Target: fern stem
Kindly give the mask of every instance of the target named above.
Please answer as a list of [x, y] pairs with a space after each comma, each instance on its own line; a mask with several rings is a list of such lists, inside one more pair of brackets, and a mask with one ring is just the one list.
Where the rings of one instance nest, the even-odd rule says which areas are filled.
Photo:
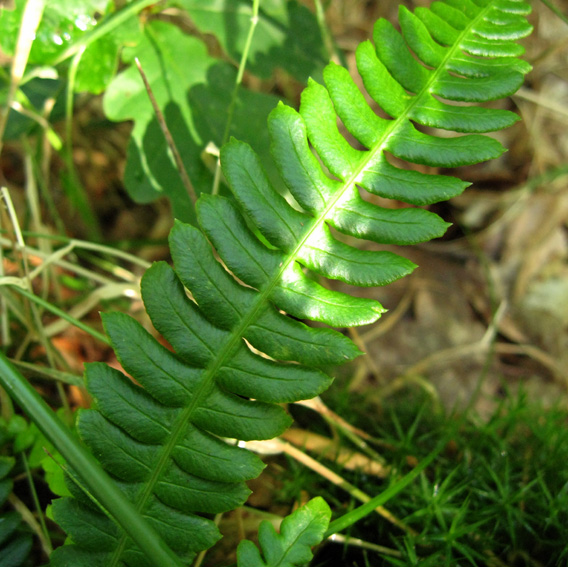
[[159, 536], [147, 523], [103, 470], [93, 456], [85, 450], [68, 428], [64, 425], [22, 375], [12, 366], [4, 354], [0, 351], [0, 381], [13, 398], [26, 412], [42, 433], [51, 441], [93, 494], [116, 521], [143, 550], [156, 567], [184, 567], [178, 557], [170, 550]]
[[322, 5], [321, 0], [314, 0], [316, 11], [316, 16], [321, 35], [322, 35], [329, 59], [348, 69], [348, 65], [345, 57], [343, 53], [337, 46], [333, 39], [333, 37], [326, 22], [324, 7]]

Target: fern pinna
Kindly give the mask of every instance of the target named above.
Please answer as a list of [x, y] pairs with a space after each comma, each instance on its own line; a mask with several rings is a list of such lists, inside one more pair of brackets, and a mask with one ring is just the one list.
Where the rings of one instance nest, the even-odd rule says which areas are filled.
[[[264, 466], [258, 457], [223, 439], [268, 439], [280, 434], [292, 421], [280, 404], [317, 396], [332, 382], [320, 368], [350, 360], [361, 353], [345, 336], [330, 328], [310, 328], [297, 319], [319, 321], [336, 328], [375, 322], [384, 310], [378, 302], [328, 290], [305, 274], [306, 270], [356, 286], [381, 286], [409, 274], [416, 267], [409, 261], [389, 251], [359, 250], [335, 238], [331, 230], [380, 244], [411, 244], [443, 235], [448, 224], [421, 208], [384, 209], [361, 198], [360, 190], [419, 206], [459, 195], [467, 184], [453, 177], [426, 174], [392, 165], [389, 154], [408, 162], [439, 167], [463, 166], [498, 157], [504, 151], [499, 141], [479, 134], [512, 125], [519, 118], [512, 112], [455, 103], [484, 102], [511, 95], [521, 84], [530, 65], [516, 58], [524, 50], [514, 42], [532, 30], [525, 18], [530, 6], [520, 0], [446, 0], [411, 12], [402, 7], [399, 16], [402, 35], [386, 20], [376, 22], [373, 45], [367, 41], [358, 46], [356, 61], [366, 91], [390, 118], [378, 117], [344, 68], [331, 63], [324, 71], [325, 86], [312, 81], [302, 94], [300, 112], [280, 103], [269, 118], [272, 154], [281, 176], [295, 202], [292, 207], [272, 186], [251, 146], [232, 139], [221, 151], [221, 164], [234, 198], [203, 195], [197, 205], [200, 229], [177, 222], [169, 239], [176, 271], [163, 262], [152, 266], [141, 281], [144, 305], [156, 329], [171, 343], [175, 354], [163, 347], [133, 319], [121, 313], [104, 314], [104, 324], [120, 362], [142, 387], [118, 371], [99, 363], [87, 365], [86, 381], [94, 400], [93, 409], [81, 412], [77, 427], [83, 440], [136, 507], [186, 565], [198, 551], [213, 545], [220, 535], [210, 515], [240, 506], [250, 493], [244, 482], [257, 476]], [[52, 566], [152, 566], [131, 540], [76, 487], [76, 498], [62, 498], [53, 504], [54, 519], [68, 532], [71, 542], [52, 553]], [[468, 134], [446, 138], [424, 133], [418, 126]], [[338, 131], [337, 116], [360, 145], [356, 149]]]

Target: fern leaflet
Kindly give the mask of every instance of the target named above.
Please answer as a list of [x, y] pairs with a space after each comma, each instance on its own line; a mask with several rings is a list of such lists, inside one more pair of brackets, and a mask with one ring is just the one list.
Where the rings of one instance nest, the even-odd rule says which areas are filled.
[[280, 534], [276, 533], [272, 524], [266, 520], [261, 522], [259, 530], [259, 541], [264, 559], [254, 544], [246, 539], [239, 544], [237, 552], [238, 563], [239, 567], [300, 567], [307, 564], [314, 557], [310, 549], [321, 542], [330, 521], [331, 511], [326, 502], [320, 497], [316, 497], [284, 519], [281, 525]]

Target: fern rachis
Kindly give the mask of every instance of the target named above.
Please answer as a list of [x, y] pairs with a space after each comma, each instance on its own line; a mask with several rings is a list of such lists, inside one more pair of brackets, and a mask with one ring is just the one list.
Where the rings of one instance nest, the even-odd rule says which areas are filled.
[[[375, 26], [375, 47], [366, 41], [357, 50], [357, 62], [366, 90], [392, 119], [382, 119], [374, 113], [344, 68], [331, 64], [324, 72], [325, 87], [311, 80], [303, 95], [299, 112], [280, 104], [269, 117], [272, 153], [281, 176], [299, 207], [294, 209], [271, 186], [259, 160], [249, 145], [233, 140], [221, 150], [222, 167], [235, 199], [203, 195], [196, 206], [201, 229], [177, 222], [169, 239], [176, 272], [164, 263], [157, 263], [143, 276], [143, 302], [154, 325], [173, 347], [175, 354], [163, 347], [133, 319], [117, 312], [104, 316], [105, 328], [122, 365], [143, 387], [136, 386], [121, 373], [98, 363], [87, 367], [87, 384], [96, 401], [94, 408], [81, 413], [78, 428], [81, 436], [139, 510], [185, 562], [220, 537], [212, 522], [198, 514], [211, 514], [237, 507], [249, 496], [244, 481], [256, 477], [264, 466], [257, 457], [218, 438], [265, 439], [279, 435], [291, 421], [279, 404], [315, 396], [328, 387], [332, 379], [318, 368], [354, 358], [360, 352], [345, 336], [331, 329], [311, 328], [279, 312], [340, 327], [372, 323], [384, 310], [378, 302], [328, 290], [307, 277], [301, 266], [320, 275], [358, 286], [384, 285], [410, 273], [416, 266], [392, 252], [359, 250], [333, 238], [329, 226], [345, 234], [378, 242], [406, 244], [441, 236], [448, 225], [435, 215], [419, 208], [390, 211], [362, 200], [358, 188], [420, 206], [457, 195], [468, 185], [457, 179], [395, 168], [384, 155], [389, 153], [409, 162], [446, 167], [469, 164], [497, 157], [504, 151], [496, 140], [477, 134], [511, 125], [517, 118], [511, 112], [448, 104], [443, 100], [483, 102], [513, 93], [530, 67], [511, 56], [519, 54], [513, 41], [531, 31], [523, 16], [511, 11], [526, 12], [526, 4], [517, 0], [496, 0], [481, 7], [468, 0], [447, 0], [412, 14], [402, 7], [400, 14], [402, 36], [383, 19]], [[54, 504], [54, 516], [77, 545], [60, 547], [52, 556], [52, 565], [149, 565], [146, 558], [118, 528], [76, 490], [76, 499], [61, 499]], [[413, 124], [465, 132], [466, 136], [440, 139], [420, 132]], [[366, 150], [354, 149], [338, 131], [337, 116]], [[248, 343], [271, 358], [260, 357], [247, 347]], [[228, 270], [216, 260], [210, 244], [214, 246]], [[327, 171], [322, 168], [309, 146], [314, 148]], [[249, 229], [252, 224], [268, 245]]]

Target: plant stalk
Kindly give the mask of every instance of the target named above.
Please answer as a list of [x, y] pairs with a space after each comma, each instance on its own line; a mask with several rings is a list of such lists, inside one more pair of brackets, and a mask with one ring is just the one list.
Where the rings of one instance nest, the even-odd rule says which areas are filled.
[[0, 382], [50, 442], [54, 444], [70, 466], [108, 513], [142, 550], [156, 567], [183, 567], [182, 563], [163, 541], [161, 537], [151, 528], [132, 504], [117, 487], [91, 454], [81, 445], [66, 425], [61, 422], [51, 409], [27, 381], [10, 363], [4, 354], [0, 351]]

